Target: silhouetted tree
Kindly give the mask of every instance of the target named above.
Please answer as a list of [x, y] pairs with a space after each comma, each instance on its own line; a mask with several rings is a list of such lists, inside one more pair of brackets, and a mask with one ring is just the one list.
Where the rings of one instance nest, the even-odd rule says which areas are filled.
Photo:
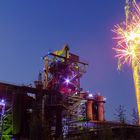
[[121, 123], [126, 123], [126, 111], [124, 107], [125, 106], [119, 105], [119, 107], [115, 109], [116, 113], [114, 114], [117, 121], [119, 121]]
[[119, 121], [120, 125], [119, 126], [119, 132], [118, 130], [119, 133], [118, 138], [120, 139], [118, 140], [123, 140], [127, 139], [127, 135], [126, 120], [126, 111], [124, 107], [125, 106], [119, 105], [119, 106], [116, 110], [115, 108], [116, 113], [114, 114], [117, 121]]
[[132, 115], [132, 124], [134, 125], [138, 125], [139, 120], [138, 113], [135, 109], [136, 108], [133, 108], [132, 113], [131, 117]]

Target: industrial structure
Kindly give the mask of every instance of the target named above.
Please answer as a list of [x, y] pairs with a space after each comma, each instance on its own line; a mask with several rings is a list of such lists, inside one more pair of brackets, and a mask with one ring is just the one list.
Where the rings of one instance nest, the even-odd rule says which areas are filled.
[[86, 92], [82, 89], [80, 85], [80, 81], [82, 76], [86, 71], [88, 64], [80, 60], [79, 56], [76, 55], [70, 52], [68, 45], [65, 45], [63, 49], [55, 52], [49, 53], [43, 57], [44, 63], [44, 68], [42, 73], [39, 73], [38, 80], [34, 82], [35, 86], [34, 87], [22, 85], [22, 86], [5, 83], [0, 83], [0, 100], [1, 98], [0, 107], [0, 135], [2, 140], [7, 140], [16, 139], [18, 140], [23, 138], [36, 140], [41, 139], [45, 139], [45, 135], [47, 135], [47, 138], [50, 139], [67, 138], [70, 133], [76, 131], [87, 128], [87, 123], [100, 122], [105, 122], [104, 112], [104, 108], [105, 98], [99, 94], [94, 94]]

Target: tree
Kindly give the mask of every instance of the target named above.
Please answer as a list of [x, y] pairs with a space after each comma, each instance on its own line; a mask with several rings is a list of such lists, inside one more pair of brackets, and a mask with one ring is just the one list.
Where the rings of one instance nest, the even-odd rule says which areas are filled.
[[132, 113], [131, 117], [132, 115], [132, 124], [134, 125], [138, 125], [139, 121], [138, 112], [134, 109], [136, 108], [133, 108]]
[[121, 140], [123, 140], [127, 139], [127, 135], [126, 124], [126, 111], [124, 107], [125, 106], [120, 105], [115, 111], [117, 112], [114, 114], [118, 122], [119, 121], [120, 122], [119, 129], [118, 134], [119, 132], [118, 138]]
[[120, 121], [119, 122], [124, 124], [125, 122], [126, 124], [126, 111], [124, 107], [125, 106], [120, 105], [116, 110], [115, 108], [116, 113], [114, 114], [116, 119], [118, 120], [116, 121]]

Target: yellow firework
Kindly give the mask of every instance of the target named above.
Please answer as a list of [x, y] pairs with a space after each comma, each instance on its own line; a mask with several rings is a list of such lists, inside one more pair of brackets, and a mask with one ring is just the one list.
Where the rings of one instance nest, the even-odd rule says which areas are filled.
[[[134, 0], [132, 1], [126, 0], [126, 4], [125, 9], [126, 20], [120, 24], [115, 25], [113, 30], [112, 31], [117, 35], [113, 38], [117, 40], [117, 46], [113, 48], [116, 52], [115, 58], [116, 57], [117, 57], [119, 61], [119, 66], [126, 63], [132, 66], [134, 82], [136, 94], [137, 103], [139, 119], [140, 120], [140, 7]], [[140, 125], [140, 121], [139, 120], [139, 123]]]
[[[113, 48], [116, 52], [117, 53], [116, 56], [117, 57], [121, 60], [120, 61], [122, 64], [127, 63], [131, 64], [132, 60], [134, 60], [138, 62], [139, 64], [140, 58], [140, 26], [140, 10], [139, 13], [134, 11], [130, 13], [131, 17], [130, 16], [129, 22], [124, 22], [119, 25], [115, 25], [114, 30], [113, 28], [113, 32], [117, 33], [116, 34], [116, 38], [115, 36], [114, 39], [118, 40], [117, 46], [114, 48]], [[134, 5], [133, 3], [133, 8], [135, 8], [136, 2]], [[138, 5], [137, 6], [138, 8]]]

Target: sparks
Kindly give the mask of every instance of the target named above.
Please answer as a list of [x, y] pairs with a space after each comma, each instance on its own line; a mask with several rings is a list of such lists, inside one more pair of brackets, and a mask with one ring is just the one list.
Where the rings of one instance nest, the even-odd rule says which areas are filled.
[[119, 25], [120, 24], [115, 25], [113, 30], [112, 30], [116, 35], [117, 36], [113, 38], [117, 40], [118, 40], [117, 46], [113, 48], [116, 52], [116, 56], [120, 61], [121, 64], [126, 64], [124, 63], [130, 64], [132, 63], [132, 59], [133, 60], [140, 64], [140, 7], [135, 3], [137, 2], [133, 2], [132, 7], [133, 9], [134, 10], [129, 13], [129, 19], [127, 21], [123, 22]]

